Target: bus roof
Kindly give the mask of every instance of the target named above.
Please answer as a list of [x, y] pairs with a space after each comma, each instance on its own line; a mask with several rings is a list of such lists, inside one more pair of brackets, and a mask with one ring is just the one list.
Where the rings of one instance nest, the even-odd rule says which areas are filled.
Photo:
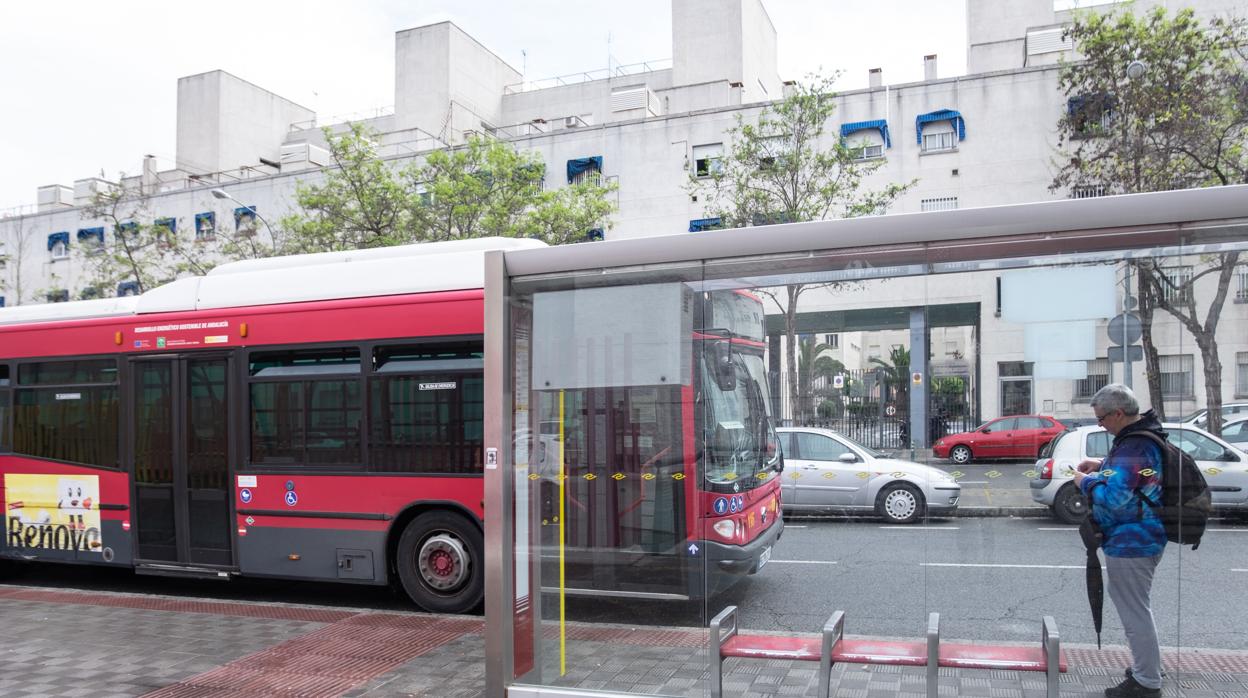
[[204, 276], [183, 278], [136, 296], [0, 308], [0, 326], [169, 312], [253, 306], [483, 288], [484, 256], [487, 251], [531, 249], [547, 246], [543, 241], [494, 237], [468, 240], [417, 244], [356, 251], [310, 254], [225, 263]]

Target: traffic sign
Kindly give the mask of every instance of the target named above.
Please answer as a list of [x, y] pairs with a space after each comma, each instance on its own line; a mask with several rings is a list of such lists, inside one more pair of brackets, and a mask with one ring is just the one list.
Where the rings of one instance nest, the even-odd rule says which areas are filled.
[[885, 415], [892, 416], [896, 414], [896, 407], [890, 404], [885, 407]]
[[[1120, 346], [1111, 346], [1107, 348], [1107, 357], [1109, 362], [1114, 363], [1118, 363], [1123, 361], [1123, 353], [1124, 347]], [[1137, 345], [1133, 345], [1125, 348], [1129, 350], [1128, 357], [1131, 362], [1143, 361], [1143, 350], [1141, 346]]]
[[1107, 329], [1108, 339], [1112, 345], [1132, 345], [1142, 337], [1142, 327], [1140, 319], [1134, 313], [1121, 313], [1110, 320]]

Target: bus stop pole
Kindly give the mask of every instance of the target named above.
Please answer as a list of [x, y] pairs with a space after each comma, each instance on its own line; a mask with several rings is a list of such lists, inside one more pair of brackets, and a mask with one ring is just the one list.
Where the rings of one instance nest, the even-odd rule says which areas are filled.
[[510, 574], [514, 568], [513, 525], [514, 464], [511, 444], [512, 426], [512, 390], [509, 384], [510, 368], [509, 282], [503, 251], [489, 251], [485, 257], [484, 340], [484, 455], [485, 613], [486, 697], [504, 698], [513, 676], [514, 624], [513, 602], [515, 581]]

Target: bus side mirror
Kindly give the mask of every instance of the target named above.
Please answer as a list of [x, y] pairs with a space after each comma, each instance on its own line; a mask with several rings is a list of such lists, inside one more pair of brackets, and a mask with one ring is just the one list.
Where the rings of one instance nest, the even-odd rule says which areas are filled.
[[736, 390], [736, 371], [733, 362], [731, 344], [727, 341], [718, 341], [713, 345], [714, 379], [719, 389], [726, 392]]

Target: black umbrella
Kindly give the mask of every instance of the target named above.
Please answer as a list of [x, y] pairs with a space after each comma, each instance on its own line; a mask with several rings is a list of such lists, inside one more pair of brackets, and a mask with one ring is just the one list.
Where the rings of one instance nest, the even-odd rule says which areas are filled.
[[1097, 636], [1098, 651], [1101, 647], [1101, 636], [1103, 612], [1104, 587], [1101, 564], [1097, 552], [1104, 540], [1104, 536], [1089, 510], [1088, 515], [1081, 524], [1079, 529], [1080, 535], [1085, 545], [1087, 557], [1086, 576], [1086, 584], [1089, 603]]

